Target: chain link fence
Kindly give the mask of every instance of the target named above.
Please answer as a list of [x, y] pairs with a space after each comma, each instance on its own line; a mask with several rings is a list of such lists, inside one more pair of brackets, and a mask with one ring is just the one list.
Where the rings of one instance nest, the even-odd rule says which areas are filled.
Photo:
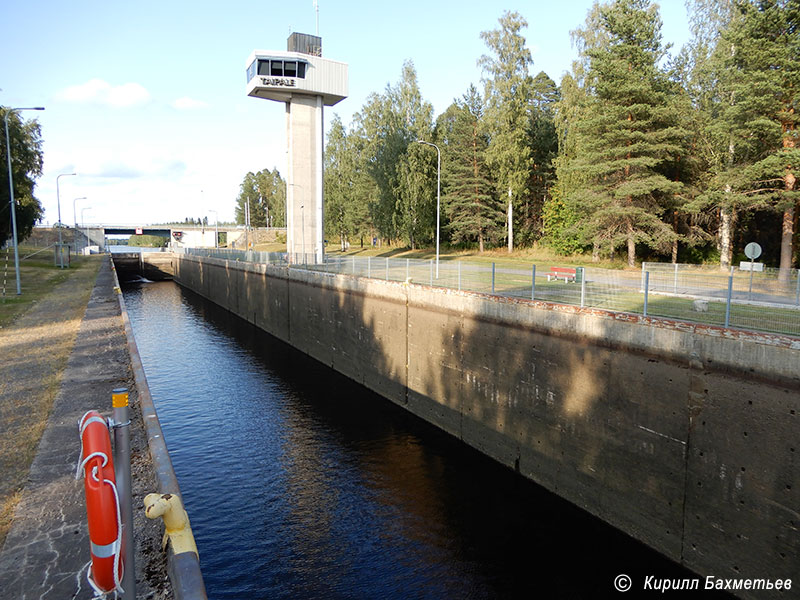
[[187, 254], [288, 266], [300, 269], [393, 281], [404, 282], [587, 307], [731, 327], [800, 336], [800, 280], [796, 269], [784, 272], [774, 268], [756, 272], [735, 267], [728, 271], [703, 266], [657, 263], [643, 263], [641, 271], [543, 265], [518, 266], [500, 263], [431, 260], [379, 257], [326, 256], [324, 262], [318, 264], [313, 254], [298, 255], [218, 249], [185, 249]]

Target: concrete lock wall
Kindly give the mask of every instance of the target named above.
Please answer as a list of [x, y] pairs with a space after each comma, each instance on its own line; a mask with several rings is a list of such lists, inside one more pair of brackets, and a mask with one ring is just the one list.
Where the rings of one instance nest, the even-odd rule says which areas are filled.
[[[741, 331], [436, 288], [179, 255], [175, 262], [175, 280], [398, 404], [700, 574], [732, 578], [791, 578], [797, 571], [800, 526], [797, 447], [800, 404], [800, 341], [789, 337]], [[797, 597], [800, 581], [792, 589], [769, 597]]]

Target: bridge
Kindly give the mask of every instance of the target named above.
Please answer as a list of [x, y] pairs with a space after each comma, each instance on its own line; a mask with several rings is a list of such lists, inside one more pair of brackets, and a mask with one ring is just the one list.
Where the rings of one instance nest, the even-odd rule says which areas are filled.
[[247, 230], [237, 226], [227, 226], [176, 224], [159, 225], [145, 224], [90, 224], [75, 229], [78, 244], [85, 246], [97, 246], [104, 252], [108, 236], [151, 235], [167, 239], [171, 248], [196, 247], [214, 248], [221, 245], [244, 248], [249, 244], [276, 240], [279, 233], [286, 232], [286, 228], [251, 228]]

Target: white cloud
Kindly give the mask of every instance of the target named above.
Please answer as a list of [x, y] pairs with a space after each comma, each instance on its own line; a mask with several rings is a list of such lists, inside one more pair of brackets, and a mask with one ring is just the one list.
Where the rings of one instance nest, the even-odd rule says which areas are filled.
[[131, 82], [115, 86], [101, 79], [94, 78], [82, 84], [67, 87], [56, 94], [56, 99], [68, 102], [100, 104], [118, 108], [130, 107], [143, 104], [149, 101], [151, 97], [148, 91], [140, 84]]
[[206, 102], [188, 97], [181, 97], [172, 102], [173, 108], [180, 110], [191, 110], [207, 108], [209, 106]]

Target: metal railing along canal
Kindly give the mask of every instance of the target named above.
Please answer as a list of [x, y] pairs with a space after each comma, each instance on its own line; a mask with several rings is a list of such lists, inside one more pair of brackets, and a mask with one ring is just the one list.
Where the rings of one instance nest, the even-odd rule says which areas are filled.
[[269, 264], [313, 271], [425, 285], [621, 312], [682, 320], [714, 325], [800, 336], [800, 279], [795, 268], [781, 276], [777, 268], [754, 273], [733, 267], [728, 273], [718, 268], [644, 262], [640, 271], [576, 267], [574, 277], [566, 281], [549, 276], [553, 265], [518, 266], [514, 264], [464, 261], [440, 261], [437, 278], [435, 260], [381, 257], [328, 256], [320, 264], [313, 255], [273, 253], [219, 249], [185, 249], [186, 254]]

